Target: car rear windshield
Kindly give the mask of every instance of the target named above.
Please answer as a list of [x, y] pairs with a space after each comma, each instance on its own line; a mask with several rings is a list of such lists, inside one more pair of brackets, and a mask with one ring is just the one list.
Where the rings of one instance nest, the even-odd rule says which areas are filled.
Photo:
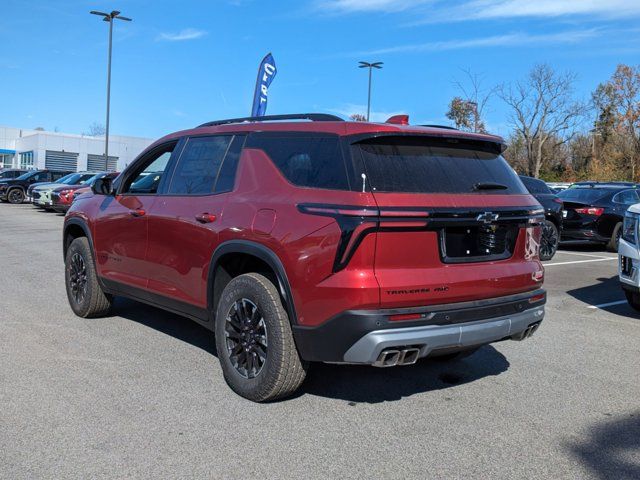
[[594, 188], [588, 187], [584, 188], [578, 187], [574, 187], [565, 190], [559, 193], [557, 197], [565, 201], [584, 203], [593, 203], [612, 193], [611, 189]]
[[484, 149], [484, 145], [476, 142], [465, 142], [455, 143], [423, 136], [380, 137], [355, 144], [352, 148], [361, 153], [364, 162], [368, 183], [375, 192], [435, 193], [526, 194], [527, 191], [517, 175], [500, 154]]
[[553, 193], [549, 188], [545, 182], [541, 180], [529, 177], [524, 176], [520, 176], [521, 180], [527, 189], [531, 194], [551, 194]]

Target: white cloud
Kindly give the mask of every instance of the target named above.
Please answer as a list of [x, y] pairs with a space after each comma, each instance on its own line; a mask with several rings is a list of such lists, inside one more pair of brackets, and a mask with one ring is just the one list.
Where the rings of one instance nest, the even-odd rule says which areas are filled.
[[[367, 105], [347, 103], [338, 107], [325, 109], [328, 112], [340, 115], [346, 119], [348, 119], [350, 115], [358, 113], [366, 116]], [[392, 116], [407, 113], [403, 111], [384, 111], [372, 110], [370, 113], [370, 120], [373, 122], [383, 122]]]
[[206, 31], [192, 28], [187, 28], [175, 33], [161, 33], [157, 38], [157, 40], [162, 41], [181, 41], [192, 40], [200, 38], [208, 34]]
[[483, 19], [499, 19], [533, 17], [545, 18], [579, 16], [595, 19], [636, 16], [640, 16], [640, 2], [636, 0], [501, 0], [468, 0], [462, 4], [454, 7], [448, 2], [441, 2], [439, 6], [429, 10], [421, 23], [440, 22], [450, 22], [462, 20]]
[[316, 3], [317, 8], [330, 12], [341, 13], [364, 12], [396, 12], [406, 10], [422, 4], [431, 3], [435, 0], [318, 0]]
[[546, 45], [580, 43], [585, 40], [599, 36], [601, 32], [597, 29], [590, 29], [586, 30], [575, 30], [550, 34], [533, 35], [521, 32], [468, 39], [459, 39], [424, 43], [403, 45], [372, 50], [364, 52], [354, 52], [354, 55], [378, 55], [410, 52], [433, 51], [441, 51], [467, 49], [502, 46], [503, 47], [519, 47], [531, 45]]

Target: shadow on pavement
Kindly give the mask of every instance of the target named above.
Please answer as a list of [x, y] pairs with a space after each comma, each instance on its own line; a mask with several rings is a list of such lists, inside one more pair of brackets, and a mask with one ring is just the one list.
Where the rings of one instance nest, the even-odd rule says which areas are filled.
[[[308, 394], [357, 402], [375, 403], [397, 400], [416, 394], [472, 382], [484, 377], [498, 375], [506, 371], [510, 365], [506, 358], [492, 346], [485, 346], [469, 357], [456, 361], [423, 360], [411, 366], [383, 369], [367, 366], [313, 364], [306, 380], [297, 396]], [[141, 324], [199, 348], [217, 357], [213, 333], [189, 319], [133, 300], [117, 297], [114, 304], [114, 314], [124, 318]]]
[[558, 249], [559, 252], [565, 251], [569, 252], [573, 251], [580, 252], [607, 253], [608, 251], [605, 244], [597, 244], [586, 242], [580, 242], [578, 241], [574, 242], [568, 241], [570, 242], [561, 242], [561, 243]]
[[640, 478], [640, 410], [623, 418], [601, 423], [591, 428], [589, 439], [584, 442], [569, 445], [569, 449], [582, 463], [590, 468], [601, 479], [632, 479], [636, 480]]
[[492, 346], [485, 346], [469, 357], [456, 361], [448, 362], [424, 359], [411, 366], [388, 368], [384, 369], [367, 366], [358, 366], [319, 364], [313, 364], [300, 394], [308, 394], [354, 402], [373, 403], [398, 400], [412, 395], [472, 382], [485, 377], [498, 375], [506, 371], [510, 365], [506, 358]]
[[[601, 277], [596, 279], [597, 283], [567, 291], [567, 294], [588, 305], [596, 305], [625, 300], [624, 292], [620, 286], [617, 275], [610, 277]], [[638, 317], [638, 315], [630, 306], [625, 303], [601, 308], [599, 309], [612, 313], [628, 316]]]
[[120, 297], [116, 297], [114, 304], [113, 314], [136, 322], [151, 328], [160, 332], [197, 347], [217, 357], [214, 337], [213, 333], [195, 322], [185, 317], [132, 300]]

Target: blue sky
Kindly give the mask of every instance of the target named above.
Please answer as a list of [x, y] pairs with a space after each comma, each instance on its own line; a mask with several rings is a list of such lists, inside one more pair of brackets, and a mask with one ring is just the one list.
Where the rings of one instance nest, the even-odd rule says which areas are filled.
[[[163, 1], [159, 0], [81, 1], [2, 0], [0, 22], [0, 124], [28, 128], [41, 127], [75, 133], [85, 132], [93, 121], [104, 123], [106, 68], [107, 25], [88, 11], [117, 9], [135, 21], [115, 24], [112, 90], [112, 133], [156, 137], [214, 119], [248, 115], [259, 61], [268, 51], [273, 52], [279, 71], [271, 87], [268, 114], [314, 111], [346, 114], [365, 111], [367, 72], [356, 67], [359, 60], [384, 61], [384, 70], [375, 72], [372, 104], [373, 120], [401, 112], [410, 114], [412, 123], [449, 123], [444, 116], [450, 98], [458, 93], [454, 81], [464, 79], [464, 69], [482, 76], [485, 86], [521, 79], [535, 63], [546, 62], [559, 71], [571, 70], [578, 75], [577, 96], [587, 98], [598, 83], [609, 77], [618, 63], [638, 64], [640, 49], [640, 0], [285, 0], [279, 1], [255, 0]], [[490, 103], [486, 116], [489, 129], [500, 134], [508, 133], [508, 112], [497, 98]]]

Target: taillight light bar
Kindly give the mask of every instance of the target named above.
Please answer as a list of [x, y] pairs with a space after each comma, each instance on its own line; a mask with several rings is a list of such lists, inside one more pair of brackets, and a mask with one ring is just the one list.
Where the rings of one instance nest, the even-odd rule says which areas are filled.
[[581, 208], [574, 209], [577, 213], [590, 215], [597, 216], [601, 216], [604, 212], [604, 208], [598, 207], [585, 207]]

